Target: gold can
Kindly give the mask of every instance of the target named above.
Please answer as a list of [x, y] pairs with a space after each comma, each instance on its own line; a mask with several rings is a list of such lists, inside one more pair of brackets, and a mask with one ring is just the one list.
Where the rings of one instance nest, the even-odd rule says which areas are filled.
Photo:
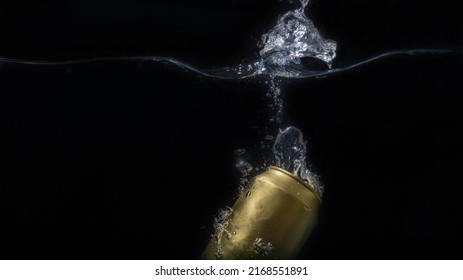
[[242, 192], [232, 208], [222, 212], [222, 216], [216, 227], [216, 231], [201, 257], [203, 259], [295, 259], [318, 221], [319, 208], [321, 201], [313, 186], [287, 171], [277, 167], [269, 167], [266, 171], [254, 177]]

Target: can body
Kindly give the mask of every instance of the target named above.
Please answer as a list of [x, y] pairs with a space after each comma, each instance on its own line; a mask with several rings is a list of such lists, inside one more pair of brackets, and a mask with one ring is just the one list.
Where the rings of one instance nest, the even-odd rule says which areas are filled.
[[242, 192], [232, 208], [230, 208], [202, 255], [202, 259], [295, 259], [317, 222], [320, 199], [310, 185], [283, 169], [275, 167], [270, 168], [253, 178], [248, 185]]

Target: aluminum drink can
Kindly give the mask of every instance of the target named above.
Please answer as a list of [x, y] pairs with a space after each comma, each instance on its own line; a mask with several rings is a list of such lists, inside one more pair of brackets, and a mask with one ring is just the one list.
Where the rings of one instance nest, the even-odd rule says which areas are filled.
[[314, 187], [286, 170], [272, 166], [262, 173], [254, 177], [242, 192], [233, 206], [227, 210], [216, 227], [216, 231], [200, 258], [204, 259], [295, 259], [317, 223], [319, 208], [321, 200]]

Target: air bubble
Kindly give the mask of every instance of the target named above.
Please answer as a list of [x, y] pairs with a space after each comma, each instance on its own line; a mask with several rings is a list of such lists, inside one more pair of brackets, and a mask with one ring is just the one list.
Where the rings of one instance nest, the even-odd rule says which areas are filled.
[[252, 165], [249, 163], [243, 160], [239, 160], [235, 165], [235, 166], [242, 175], [243, 176], [248, 176], [251, 172], [253, 169]]
[[246, 150], [244, 149], [237, 149], [234, 151], [234, 155], [237, 156], [241, 156], [245, 154], [246, 152]]

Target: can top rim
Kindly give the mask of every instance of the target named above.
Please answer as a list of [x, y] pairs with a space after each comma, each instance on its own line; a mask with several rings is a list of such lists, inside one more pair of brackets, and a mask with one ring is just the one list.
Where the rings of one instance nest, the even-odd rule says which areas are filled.
[[297, 176], [293, 174], [287, 170], [279, 167], [273, 166], [271, 166], [267, 168], [269, 169], [276, 170], [285, 174], [291, 177], [296, 180], [300, 183], [306, 187], [321, 201], [321, 197], [319, 195], [315, 190], [314, 186], [308, 182], [303, 180]]

